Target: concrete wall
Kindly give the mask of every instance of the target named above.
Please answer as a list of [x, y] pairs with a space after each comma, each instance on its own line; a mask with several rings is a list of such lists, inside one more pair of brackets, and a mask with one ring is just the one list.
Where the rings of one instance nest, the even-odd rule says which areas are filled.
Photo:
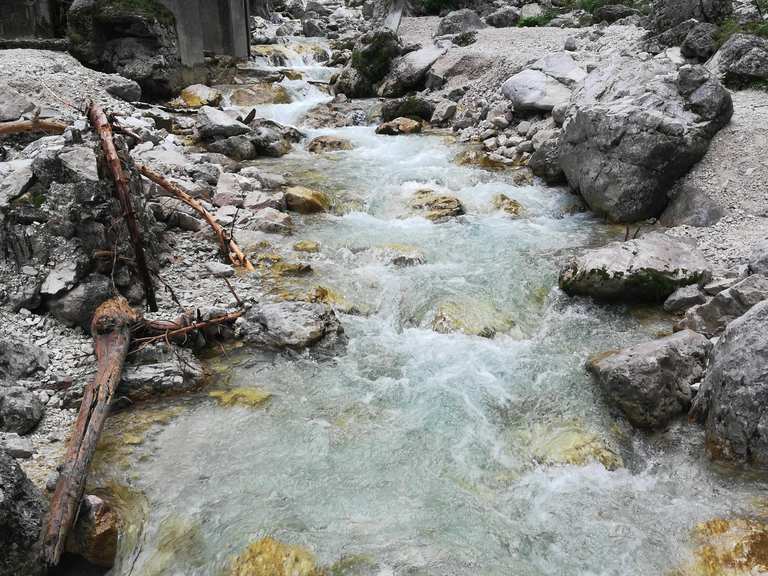
[[192, 66], [203, 63], [205, 51], [218, 55], [227, 55], [246, 60], [249, 56], [249, 41], [247, 0], [159, 0], [176, 16], [176, 28], [179, 39], [179, 49], [182, 61], [185, 65]]

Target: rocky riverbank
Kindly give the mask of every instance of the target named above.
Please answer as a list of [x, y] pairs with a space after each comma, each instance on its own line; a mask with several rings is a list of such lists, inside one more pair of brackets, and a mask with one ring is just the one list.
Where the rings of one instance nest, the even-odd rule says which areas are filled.
[[[161, 66], [141, 67], [147, 52], [74, 52], [89, 65], [119, 71], [135, 79], [91, 70], [68, 54], [26, 49], [0, 50], [0, 122], [51, 118], [67, 125], [60, 134], [20, 133], [0, 139], [0, 285], [0, 453], [0, 479], [21, 504], [0, 509], [10, 528], [1, 534], [24, 552], [0, 566], [0, 574], [16, 573], [32, 559], [34, 522], [14, 527], [24, 514], [39, 519], [46, 502], [38, 491], [52, 490], [85, 383], [95, 374], [95, 359], [87, 325], [97, 305], [118, 293], [139, 309], [146, 302], [97, 137], [82, 111], [90, 99], [110, 112], [122, 160], [132, 173], [131, 185], [157, 290], [159, 310], [146, 318], [175, 319], [181, 311], [203, 320], [240, 309], [245, 314], [232, 325], [197, 335], [184, 345], [156, 343], [129, 356], [116, 408], [200, 389], [209, 378], [197, 354], [216, 343], [238, 341], [257, 350], [338, 350], [345, 342], [343, 315], [367, 312], [325, 286], [297, 282], [329, 264], [316, 254], [322, 247], [308, 234], [319, 218], [338, 218], [357, 207], [354, 192], [313, 189], [296, 164], [281, 169], [280, 159], [299, 149], [315, 156], [355, 150], [356, 142], [330, 133], [308, 137], [305, 130], [378, 124], [377, 134], [396, 136], [425, 132], [466, 144], [456, 162], [510, 175], [517, 185], [569, 187], [584, 210], [626, 228], [625, 240], [560, 256], [560, 290], [569, 296], [614, 304], [651, 303], [675, 319], [675, 333], [613, 351], [593, 350], [585, 366], [616, 416], [643, 430], [665, 431], [688, 412], [705, 425], [707, 453], [714, 459], [761, 467], [768, 461], [768, 444], [760, 425], [765, 392], [768, 217], [766, 210], [768, 98], [760, 83], [768, 80], [768, 48], [756, 30], [761, 15], [719, 0], [710, 12], [683, 0], [674, 14], [661, 2], [587, 10], [528, 2], [501, 3], [429, 17], [405, 17], [397, 34], [377, 27], [385, 10], [378, 2], [284, 2], [270, 18], [251, 18], [252, 58], [248, 63], [217, 62], [208, 71], [209, 86], [195, 83], [176, 95], [177, 73]], [[430, 324], [436, 333], [486, 337], [525, 332], [491, 305], [443, 302]], [[139, 164], [163, 175], [201, 203], [233, 236], [257, 268], [252, 275], [233, 267], [222, 254], [206, 222], [192, 208], [137, 173]], [[477, 209], [446, 187], [422, 183], [411, 192], [400, 216], [419, 215], [437, 224], [454, 222]], [[344, 257], [394, 267], [421, 266], [427, 258], [412, 246], [349, 247]], [[493, 206], [513, 218], [527, 208], [504, 194], [494, 194]], [[175, 99], [141, 104], [141, 82]], [[141, 24], [166, 35], [169, 23], [141, 14]], [[173, 37], [163, 37], [164, 62], [173, 67]], [[16, 461], [37, 489], [23, 478]]]

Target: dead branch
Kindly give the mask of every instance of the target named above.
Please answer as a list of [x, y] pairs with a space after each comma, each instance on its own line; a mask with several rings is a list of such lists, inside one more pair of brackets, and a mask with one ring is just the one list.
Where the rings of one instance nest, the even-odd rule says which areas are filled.
[[44, 557], [49, 566], [58, 564], [69, 530], [73, 523], [84, 490], [87, 473], [122, 373], [124, 363], [131, 340], [131, 327], [137, 320], [137, 315], [122, 296], [104, 302], [95, 312], [91, 325], [98, 368], [95, 378], [86, 387], [78, 416], [68, 445], [64, 463], [51, 502], [44, 540]]
[[225, 231], [212, 215], [201, 204], [182, 189], [145, 165], [137, 165], [140, 173], [159, 186], [176, 197], [195, 210], [209, 225], [216, 235], [223, 253], [235, 267], [243, 267], [250, 272], [256, 269], [234, 240]]
[[183, 316], [179, 319], [175, 321], [155, 320], [144, 320], [138, 328], [143, 332], [151, 333], [154, 335], [138, 338], [134, 338], [134, 342], [138, 344], [143, 344], [152, 343], [158, 341], [166, 341], [183, 339], [190, 333], [195, 331], [202, 330], [208, 327], [232, 322], [244, 314], [245, 310], [239, 310], [234, 312], [215, 317], [205, 321], [197, 320], [190, 322], [187, 316]]
[[5, 135], [30, 132], [48, 132], [60, 134], [64, 132], [68, 127], [68, 125], [60, 121], [49, 119], [38, 119], [31, 120], [20, 120], [0, 123], [0, 135]]
[[114, 144], [111, 126], [102, 108], [95, 103], [91, 103], [88, 110], [89, 119], [99, 135], [106, 158], [115, 183], [118, 198], [129, 233], [138, 269], [144, 288], [148, 306], [151, 311], [158, 311], [154, 289], [146, 261], [141, 234], [136, 219], [128, 190], [128, 180], [123, 169]]

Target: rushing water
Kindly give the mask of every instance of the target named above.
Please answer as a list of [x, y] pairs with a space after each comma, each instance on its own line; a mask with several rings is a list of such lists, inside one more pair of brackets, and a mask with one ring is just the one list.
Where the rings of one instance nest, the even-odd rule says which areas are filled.
[[[316, 272], [304, 284], [330, 286], [367, 315], [340, 315], [349, 342], [334, 358], [305, 354], [277, 355], [248, 351], [232, 354], [223, 377], [229, 386], [257, 386], [275, 395], [264, 408], [222, 407], [205, 395], [184, 400], [183, 410], [132, 452], [127, 472], [112, 472], [146, 496], [150, 513], [140, 535], [123, 544], [114, 574], [218, 574], [251, 542], [268, 535], [310, 549], [324, 566], [346, 557], [365, 557], [372, 563], [363, 574], [456, 575], [655, 575], [684, 563], [691, 553], [690, 530], [699, 520], [748, 511], [765, 489], [752, 479], [717, 470], [707, 462], [697, 428], [680, 423], [664, 434], [648, 437], [618, 425], [582, 368], [588, 354], [650, 338], [670, 327], [668, 318], [566, 298], [556, 288], [556, 271], [563, 256], [578, 247], [604, 243], [617, 232], [571, 209], [575, 200], [566, 191], [537, 186], [516, 186], [507, 174], [456, 165], [452, 160], [461, 148], [441, 135], [377, 136], [371, 126], [309, 132], [340, 135], [354, 142], [354, 150], [314, 156], [299, 148], [284, 158], [256, 163], [268, 169], [291, 172], [296, 180], [328, 191], [347, 208], [334, 215], [305, 218], [296, 236], [277, 242], [286, 247], [300, 238], [320, 241], [321, 253], [306, 257]], [[447, 300], [492, 307], [515, 326], [492, 339], [431, 330], [436, 308]], [[423, 185], [454, 194], [466, 205], [468, 217], [436, 225], [407, 211], [408, 197]], [[402, 268], [384, 265], [367, 249], [389, 243], [408, 244], [424, 252], [426, 264]], [[521, 202], [523, 216], [513, 219], [492, 208], [492, 197], [500, 192]], [[303, 101], [280, 108], [280, 118], [297, 120], [307, 103]]]

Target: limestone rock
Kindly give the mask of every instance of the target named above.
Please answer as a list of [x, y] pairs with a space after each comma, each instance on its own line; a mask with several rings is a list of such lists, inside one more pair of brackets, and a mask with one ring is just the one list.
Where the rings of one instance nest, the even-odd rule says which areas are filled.
[[671, 313], [676, 313], [685, 311], [693, 306], [706, 302], [707, 298], [698, 285], [690, 285], [679, 288], [666, 299], [663, 306], [664, 310]]
[[466, 212], [459, 199], [449, 195], [440, 195], [429, 189], [416, 191], [410, 202], [411, 207], [424, 212], [424, 217], [435, 222], [441, 222], [448, 219], [462, 215]]
[[317, 567], [313, 556], [308, 551], [296, 546], [289, 546], [270, 538], [264, 538], [249, 545], [247, 549], [233, 560], [227, 576], [322, 576], [325, 572]]
[[703, 22], [693, 26], [686, 36], [681, 46], [681, 52], [683, 56], [703, 62], [709, 59], [717, 51], [717, 37], [719, 29], [715, 24]]
[[617, 351], [597, 355], [587, 363], [587, 369], [611, 402], [617, 405], [632, 424], [641, 428], [657, 429], [663, 427], [672, 419], [688, 410], [692, 396], [691, 385], [703, 378], [708, 354], [712, 346], [707, 338], [690, 330], [686, 330], [662, 339], [646, 342]]
[[711, 226], [718, 222], [725, 214], [725, 210], [700, 189], [687, 184], [682, 184], [675, 189], [666, 208], [659, 218], [659, 222], [664, 226], [671, 227], [685, 225], [699, 227]]
[[289, 210], [303, 214], [309, 214], [328, 211], [330, 207], [330, 200], [326, 194], [322, 192], [301, 186], [292, 186], [285, 189], [285, 198], [286, 204]]
[[501, 8], [500, 8], [486, 17], [485, 22], [490, 26], [498, 28], [512, 27], [516, 25], [520, 17], [520, 9], [513, 6], [506, 6]]
[[486, 24], [480, 18], [477, 13], [469, 9], [461, 9], [449, 13], [440, 21], [437, 32], [437, 36], [452, 34], [457, 34], [474, 30], [485, 28]]
[[704, 155], [714, 134], [731, 119], [733, 108], [730, 94], [701, 66], [683, 66], [678, 71], [677, 83], [668, 81], [675, 72], [675, 64], [659, 59], [644, 61], [626, 57], [618, 57], [592, 71], [574, 95], [561, 139], [560, 164], [572, 188], [579, 191], [590, 209], [617, 222], [630, 222], [660, 215], [667, 202], [667, 192], [675, 181]]
[[34, 104], [24, 96], [9, 86], [5, 85], [0, 93], [0, 122], [18, 120], [24, 114], [31, 111], [35, 108]]
[[11, 202], [26, 192], [34, 181], [35, 176], [32, 166], [33, 160], [14, 160], [7, 162], [0, 162], [0, 212], [5, 211], [9, 207]]
[[251, 210], [258, 211], [264, 208], [270, 208], [281, 211], [286, 208], [286, 201], [285, 196], [282, 192], [266, 191], [252, 191], [247, 194], [242, 202], [243, 207]]
[[33, 344], [27, 343], [10, 336], [2, 336], [0, 340], [0, 381], [5, 380], [14, 381], [19, 378], [31, 376], [37, 372], [47, 369], [49, 362], [48, 354], [41, 348]]
[[[361, 35], [354, 48], [351, 60], [351, 64], [371, 86], [381, 81], [390, 71], [393, 60], [401, 54], [402, 48], [399, 38], [396, 33], [388, 29], [381, 28]], [[350, 98], [354, 95], [345, 92]]]
[[2, 450], [0, 450], [0, 511], [0, 540], [3, 552], [0, 556], [0, 576], [37, 576], [43, 573], [43, 565], [41, 560], [39, 543], [46, 506], [44, 497], [26, 476], [14, 459]]
[[247, 133], [250, 131], [249, 127], [234, 118], [225, 112], [209, 106], [203, 106], [198, 113], [198, 129], [201, 138], [207, 140], [220, 139]]
[[709, 301], [688, 309], [684, 318], [677, 326], [682, 329], [687, 328], [711, 337], [720, 333], [729, 323], [742, 315], [758, 303], [768, 298], [768, 277], [760, 274], [755, 274], [718, 293]]
[[422, 89], [426, 78], [427, 72], [437, 60], [444, 53], [444, 49], [433, 47], [425, 47], [402, 56], [395, 60], [390, 71], [383, 80], [378, 90], [379, 96], [391, 98], [402, 96], [411, 91]]
[[310, 141], [307, 147], [308, 152], [319, 153], [353, 149], [353, 145], [349, 140], [335, 136], [319, 136]]
[[513, 321], [491, 303], [485, 301], [467, 298], [461, 298], [444, 301], [438, 305], [432, 324], [432, 329], [437, 332], [445, 334], [457, 332], [487, 338], [493, 338], [499, 333], [506, 333], [516, 325]]
[[752, 273], [761, 274], [768, 276], [768, 238], [756, 244], [754, 248], [750, 259], [749, 268]]
[[768, 300], [753, 307], [743, 315], [729, 324], [713, 349], [706, 376], [695, 400], [691, 415], [705, 422], [707, 446], [711, 456], [716, 459], [732, 460], [764, 466], [768, 463], [768, 431], [764, 423], [764, 408], [768, 402], [768, 372], [765, 368], [768, 357]]
[[220, 91], [202, 84], [194, 84], [183, 89], [179, 97], [185, 106], [191, 108], [199, 108], [203, 106], [218, 106], [222, 99], [222, 95]]
[[386, 122], [377, 127], [376, 132], [377, 134], [388, 135], [413, 134], [420, 133], [422, 129], [422, 123], [419, 121], [404, 117], [400, 117], [388, 122]]
[[118, 394], [135, 401], [148, 399], [163, 395], [184, 393], [196, 389], [202, 384], [204, 377], [204, 371], [201, 363], [189, 349], [174, 346], [170, 347], [164, 344], [144, 349], [139, 353], [132, 355], [122, 374], [121, 381], [118, 387]]
[[595, 23], [604, 22], [612, 23], [627, 17], [640, 14], [639, 10], [620, 4], [607, 4], [598, 7], [594, 13]]
[[754, 35], [737, 33], [731, 36], [726, 42], [710, 60], [707, 64], [708, 68], [722, 77], [725, 83], [736, 87], [747, 85], [752, 82], [768, 80], [768, 39]]
[[652, 11], [652, 26], [655, 32], [660, 33], [668, 30], [689, 19], [695, 19], [702, 22], [708, 22], [719, 23], [732, 13], [732, 0], [653, 0]]
[[81, 326], [88, 329], [94, 312], [98, 306], [112, 296], [112, 285], [108, 278], [99, 274], [92, 274], [74, 289], [49, 304], [50, 309], [55, 317], [68, 326]]
[[551, 111], [555, 106], [568, 102], [572, 93], [568, 87], [538, 70], [526, 69], [514, 75], [502, 85], [502, 91], [505, 97], [512, 101], [516, 109], [523, 111]]
[[83, 497], [77, 521], [68, 536], [66, 546], [67, 552], [81, 556], [93, 565], [108, 568], [113, 566], [117, 550], [119, 526], [119, 519], [117, 513], [100, 497], [92, 495], [87, 495]]
[[303, 302], [280, 302], [257, 305], [249, 310], [240, 326], [241, 333], [245, 342], [271, 348], [303, 349], [319, 343], [327, 338], [332, 339], [343, 335], [343, 330], [333, 310], [326, 305]]
[[436, 105], [432, 116], [430, 120], [431, 123], [437, 125], [443, 125], [451, 121], [455, 117], [457, 110], [457, 104], [447, 99], [446, 100], [442, 100]]
[[389, 122], [400, 117], [405, 117], [430, 121], [435, 110], [435, 105], [431, 100], [418, 96], [410, 96], [404, 98], [388, 100], [383, 103], [381, 110], [381, 117], [384, 122]]
[[559, 286], [569, 295], [591, 296], [598, 300], [621, 301], [627, 302], [638, 301], [662, 302], [678, 288], [693, 284], [704, 284], [711, 276], [710, 266], [698, 250], [689, 242], [671, 237], [659, 232], [654, 232], [636, 240], [612, 243], [604, 247], [590, 250], [570, 262], [560, 273]]
[[142, 96], [142, 91], [140, 85], [135, 81], [112, 73], [106, 81], [105, 86], [105, 91], [114, 97], [127, 102], [133, 102], [140, 101]]
[[372, 248], [372, 253], [376, 259], [387, 265], [392, 265], [400, 267], [404, 267], [424, 264], [426, 261], [424, 254], [416, 247], [403, 244], [397, 244], [391, 243], [378, 246]]
[[23, 435], [33, 431], [43, 417], [44, 407], [36, 395], [22, 387], [16, 386], [7, 387], [0, 385], [0, 431], [17, 433]]
[[261, 209], [254, 213], [253, 220], [255, 228], [263, 232], [272, 233], [279, 233], [286, 234], [291, 232], [293, 226], [293, 222], [290, 216], [276, 209], [269, 207]]

